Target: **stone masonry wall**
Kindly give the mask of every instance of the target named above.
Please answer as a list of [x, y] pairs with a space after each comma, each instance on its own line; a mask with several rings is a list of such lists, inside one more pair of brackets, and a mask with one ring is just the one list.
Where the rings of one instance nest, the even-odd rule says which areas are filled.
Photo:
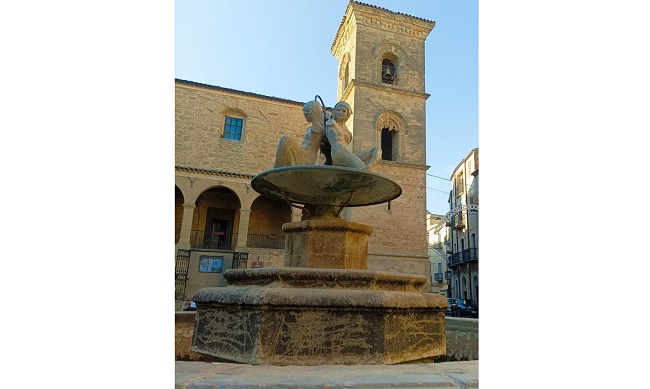
[[[256, 174], [272, 168], [278, 143], [282, 135], [287, 134], [294, 136], [297, 142], [301, 142], [309, 124], [302, 113], [303, 103], [263, 98], [181, 83], [177, 82], [175, 95], [176, 103], [176, 131], [175, 164], [179, 165], [249, 174]], [[222, 138], [226, 116], [244, 118], [242, 141]], [[306, 97], [305, 103], [313, 98]]]
[[477, 319], [459, 318], [446, 317], [446, 341], [447, 353], [446, 358], [440, 358], [440, 360], [460, 361], [463, 360], [479, 360], [479, 323]]

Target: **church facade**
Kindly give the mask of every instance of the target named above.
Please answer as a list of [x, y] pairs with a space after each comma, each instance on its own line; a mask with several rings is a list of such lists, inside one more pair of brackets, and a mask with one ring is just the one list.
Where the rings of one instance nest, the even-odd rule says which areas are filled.
[[[284, 254], [284, 235], [281, 224], [302, 219], [302, 210], [288, 203], [267, 198], [254, 191], [250, 184], [255, 175], [272, 168], [279, 139], [287, 133], [300, 143], [309, 125], [302, 113], [302, 107], [305, 103], [177, 79], [176, 84], [175, 150], [176, 290], [177, 309], [202, 287], [227, 285], [222, 272], [230, 268], [282, 267]], [[354, 153], [374, 147], [381, 148], [381, 159], [371, 171], [390, 177], [402, 187], [401, 196], [387, 203], [364, 207], [347, 208], [341, 215], [346, 219], [371, 226], [373, 231], [368, 240], [368, 269], [430, 276], [426, 215], [426, 128], [425, 103], [429, 95], [424, 91], [424, 43], [435, 22], [358, 2], [350, 1], [330, 49], [340, 66], [336, 101], [347, 101], [354, 111], [347, 124], [354, 136], [350, 147]], [[424, 290], [431, 290], [429, 281]], [[321, 155], [317, 163], [324, 162]]]

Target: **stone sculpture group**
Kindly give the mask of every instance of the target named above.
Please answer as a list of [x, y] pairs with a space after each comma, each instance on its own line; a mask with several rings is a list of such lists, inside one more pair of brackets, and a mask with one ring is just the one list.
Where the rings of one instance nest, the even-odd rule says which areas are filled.
[[306, 119], [311, 125], [307, 130], [303, 138], [302, 144], [298, 144], [290, 135], [284, 135], [280, 140], [276, 153], [274, 168], [289, 166], [312, 165], [316, 164], [319, 150], [325, 157], [324, 165], [342, 166], [370, 171], [375, 165], [381, 156], [381, 149], [373, 147], [355, 154], [349, 149], [353, 134], [345, 124], [352, 114], [352, 108], [347, 102], [341, 101], [336, 104], [333, 109], [325, 108], [317, 99], [306, 103], [303, 107], [303, 113]]

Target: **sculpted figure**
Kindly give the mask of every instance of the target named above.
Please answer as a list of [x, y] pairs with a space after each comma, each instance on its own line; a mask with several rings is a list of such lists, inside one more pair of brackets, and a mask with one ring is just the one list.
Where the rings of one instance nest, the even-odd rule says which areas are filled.
[[280, 140], [276, 153], [274, 167], [292, 166], [301, 165], [312, 165], [316, 162], [321, 142], [325, 135], [325, 127], [324, 123], [329, 116], [325, 116], [322, 105], [318, 101], [314, 100], [307, 103], [303, 106], [303, 113], [307, 121], [312, 124], [307, 130], [303, 138], [302, 144], [298, 144], [295, 140], [288, 135], [284, 135]]
[[309, 165], [314, 165], [317, 161], [319, 149], [325, 157], [325, 165], [334, 165], [369, 170], [376, 164], [381, 156], [381, 150], [375, 147], [354, 154], [349, 149], [349, 145], [352, 139], [352, 133], [345, 124], [353, 112], [348, 102], [340, 101], [334, 107], [333, 112], [329, 108], [325, 110], [320, 102], [314, 100], [306, 103], [303, 107], [303, 113], [306, 119], [311, 125], [307, 130], [300, 145], [290, 135], [285, 135], [280, 139], [276, 153], [274, 168], [286, 166]]
[[[355, 154], [350, 151], [348, 147], [352, 139], [352, 134], [345, 123], [347, 122], [352, 113], [351, 107], [347, 102], [341, 101], [335, 105], [332, 118], [326, 121], [325, 133], [327, 141], [320, 147], [323, 154], [329, 150], [331, 163], [332, 165], [343, 166], [367, 170], [371, 170], [378, 161], [381, 155], [380, 151], [377, 147], [373, 147]], [[330, 143], [327, 151], [328, 146], [326, 143]]]

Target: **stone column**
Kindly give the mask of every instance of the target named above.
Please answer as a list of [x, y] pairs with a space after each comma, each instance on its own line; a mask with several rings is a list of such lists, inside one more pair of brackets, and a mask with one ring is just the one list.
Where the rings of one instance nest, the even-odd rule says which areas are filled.
[[179, 240], [176, 248], [183, 249], [190, 249], [190, 241], [192, 224], [194, 212], [196, 205], [194, 204], [183, 204], [184, 209]]
[[237, 236], [237, 242], [235, 251], [241, 251], [241, 249], [247, 247], [247, 237], [250, 219], [250, 215], [251, 209], [240, 209], [239, 214], [240, 215]]

